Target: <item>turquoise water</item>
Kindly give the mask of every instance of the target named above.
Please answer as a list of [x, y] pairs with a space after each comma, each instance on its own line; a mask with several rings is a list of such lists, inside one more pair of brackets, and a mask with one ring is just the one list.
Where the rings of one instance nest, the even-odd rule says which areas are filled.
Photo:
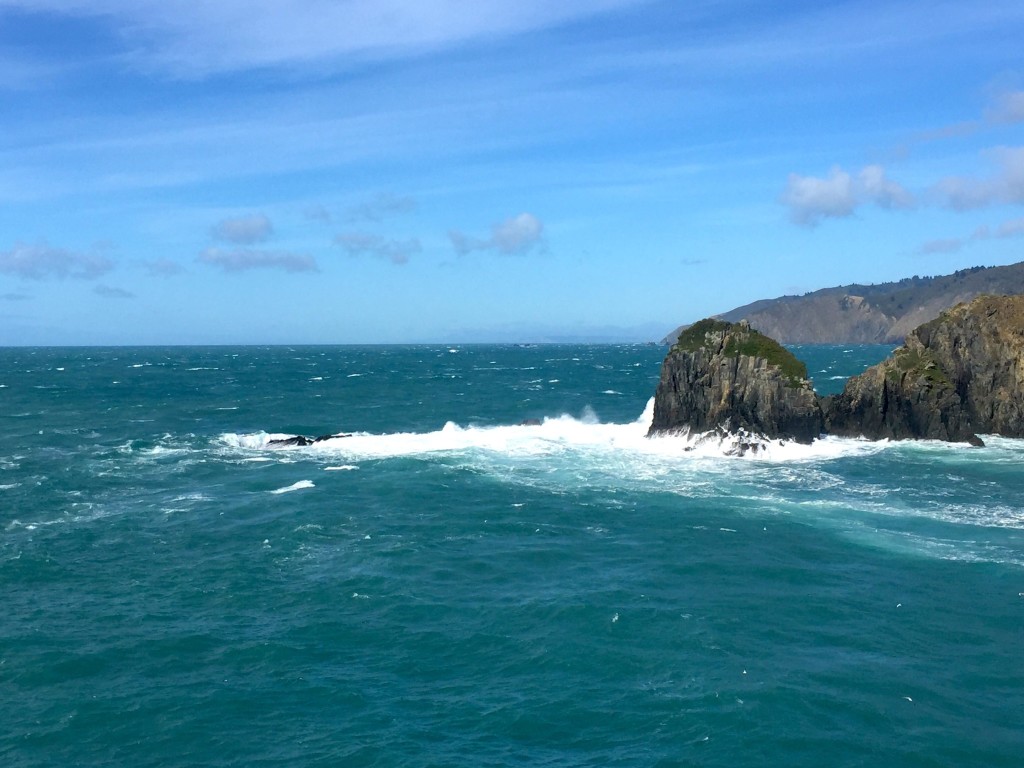
[[[0, 765], [12, 766], [95, 765], [166, 766], [737, 766], [1018, 766], [1024, 750], [1024, 442], [993, 438], [983, 450], [931, 443], [878, 444], [829, 438], [810, 447], [775, 445], [766, 457], [725, 458], [714, 445], [687, 452], [684, 438], [644, 439], [663, 348], [643, 346], [468, 346], [71, 349], [0, 349]], [[821, 392], [884, 355], [887, 347], [798, 347]], [[268, 447], [273, 435], [345, 432], [353, 436], [295, 449]]]

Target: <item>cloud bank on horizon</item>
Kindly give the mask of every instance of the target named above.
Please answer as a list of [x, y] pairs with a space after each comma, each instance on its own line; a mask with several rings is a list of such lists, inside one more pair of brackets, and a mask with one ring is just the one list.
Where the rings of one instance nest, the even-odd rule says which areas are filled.
[[[730, 0], [684, 7], [672, 0], [481, 0], [470, 5], [456, 0], [210, 0], [0, 0], [0, 292], [8, 321], [0, 344], [463, 341], [510, 340], [565, 338], [565, 328], [610, 339], [655, 339], [677, 324], [761, 298], [848, 282], [873, 282], [1021, 260], [1024, 223], [1024, 73], [1019, 54], [1024, 6], [1003, 0], [973, 7], [951, 2], [858, 0], [829, 6], [804, 1]], [[289, 312], [253, 311], [286, 301]]]

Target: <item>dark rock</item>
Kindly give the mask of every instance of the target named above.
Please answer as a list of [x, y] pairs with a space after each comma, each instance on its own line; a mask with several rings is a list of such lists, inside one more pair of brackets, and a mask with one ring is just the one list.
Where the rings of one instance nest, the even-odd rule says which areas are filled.
[[542, 425], [542, 420], [535, 418], [529, 418], [525, 419], [519, 423], [519, 426], [538, 426]]
[[[649, 435], [674, 432], [705, 433], [718, 429], [731, 434], [747, 433], [771, 439], [786, 438], [807, 444], [821, 435], [822, 417], [818, 401], [808, 380], [805, 366], [776, 342], [752, 329], [744, 322], [736, 324], [708, 319], [694, 324], [681, 333], [662, 365], [660, 381], [655, 395], [654, 416]], [[749, 451], [756, 443], [736, 447], [742, 453]]]
[[301, 435], [297, 435], [291, 437], [271, 440], [267, 442], [268, 447], [279, 447], [302, 446], [307, 446], [313, 443], [313, 440], [307, 437]]
[[909, 333], [904, 344], [890, 358], [847, 382], [843, 392], [822, 402], [827, 433], [881, 439], [923, 438], [980, 444], [977, 433], [991, 433], [1011, 437], [1024, 437], [1024, 296], [985, 296], [955, 307]]
[[268, 447], [302, 447], [337, 438], [342, 438], [351, 437], [351, 434], [340, 433], [334, 434], [327, 434], [312, 438], [302, 435], [297, 435], [286, 438], [274, 439], [267, 442]]

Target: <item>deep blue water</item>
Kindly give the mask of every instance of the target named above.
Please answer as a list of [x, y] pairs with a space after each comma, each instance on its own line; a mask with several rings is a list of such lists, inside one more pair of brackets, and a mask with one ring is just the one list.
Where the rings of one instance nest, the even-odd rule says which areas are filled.
[[[829, 438], [809, 447], [775, 446], [766, 457], [727, 458], [712, 446], [689, 452], [683, 438], [645, 439], [645, 414], [664, 350], [647, 346], [0, 349], [0, 765], [259, 766], [1020, 766], [1024, 743], [1024, 441], [991, 438], [982, 450], [934, 443], [878, 444]], [[837, 391], [842, 378], [883, 357], [887, 347], [800, 347], [819, 391]], [[301, 448], [269, 448], [272, 435], [343, 432], [353, 435]]]

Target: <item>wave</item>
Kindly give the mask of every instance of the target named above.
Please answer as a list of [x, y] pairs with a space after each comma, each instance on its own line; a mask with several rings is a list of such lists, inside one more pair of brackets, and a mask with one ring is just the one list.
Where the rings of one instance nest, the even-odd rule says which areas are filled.
[[302, 480], [288, 486], [269, 491], [273, 494], [278, 495], [315, 487], [315, 484], [309, 480]]
[[312, 456], [341, 456], [352, 459], [379, 459], [436, 454], [457, 454], [475, 451], [521, 458], [547, 456], [567, 453], [614, 453], [623, 458], [631, 457], [675, 463], [727, 458], [756, 462], [800, 462], [830, 460], [844, 456], [874, 454], [891, 446], [887, 441], [873, 442], [860, 439], [825, 437], [809, 445], [783, 440], [758, 441], [758, 450], [738, 455], [741, 437], [729, 436], [675, 434], [646, 437], [653, 419], [654, 399], [650, 398], [641, 416], [629, 423], [602, 423], [588, 406], [578, 417], [567, 414], [544, 418], [540, 423], [497, 426], [463, 426], [449, 420], [440, 430], [425, 433], [403, 432], [378, 434], [358, 432], [342, 437], [320, 440], [312, 445], [280, 447], [271, 444], [294, 435], [264, 431], [246, 434], [224, 433], [219, 438], [228, 447], [252, 451], [302, 452]]

